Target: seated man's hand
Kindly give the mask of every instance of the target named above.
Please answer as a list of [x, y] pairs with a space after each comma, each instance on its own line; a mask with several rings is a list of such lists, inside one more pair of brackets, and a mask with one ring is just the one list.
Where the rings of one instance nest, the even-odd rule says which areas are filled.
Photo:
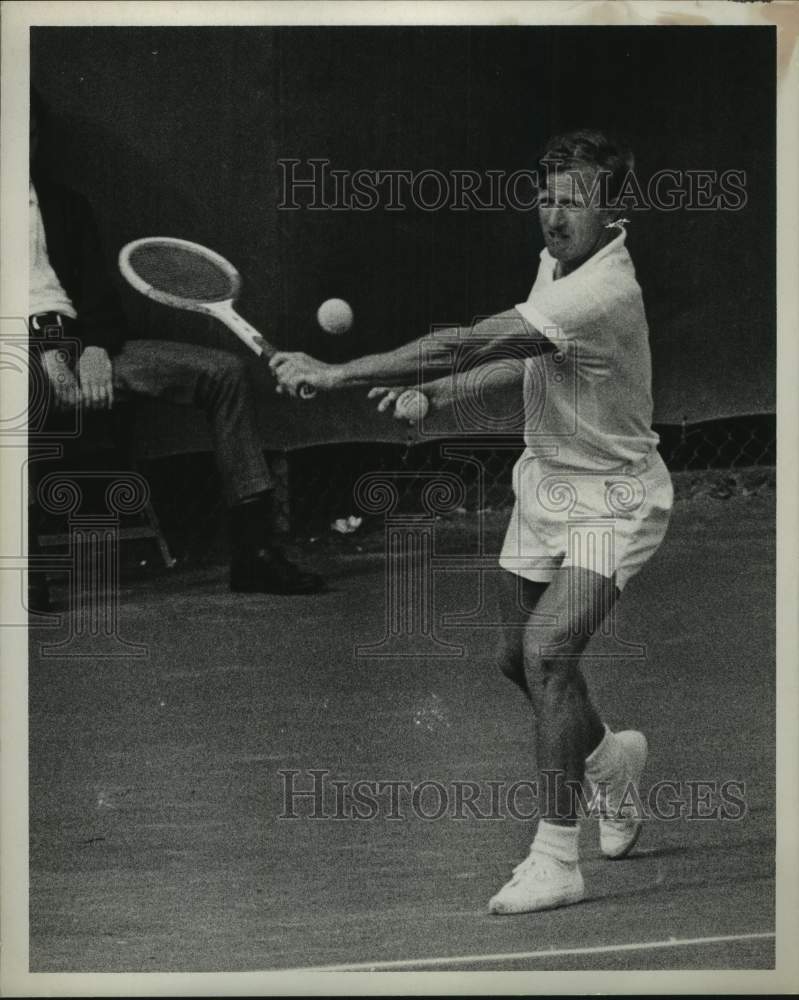
[[278, 382], [277, 393], [285, 393], [293, 397], [298, 396], [300, 387], [304, 384], [319, 390], [329, 390], [337, 387], [336, 377], [338, 366], [325, 363], [313, 358], [302, 352], [285, 352], [277, 351], [270, 360], [269, 365]]
[[52, 388], [55, 403], [58, 408], [69, 409], [75, 406], [80, 396], [80, 390], [75, 375], [69, 366], [67, 353], [61, 348], [46, 350], [42, 355], [42, 363], [49, 382]]
[[107, 352], [104, 348], [96, 346], [88, 346], [83, 351], [78, 363], [78, 374], [82, 399], [87, 409], [110, 409], [113, 404], [113, 372], [111, 360]]

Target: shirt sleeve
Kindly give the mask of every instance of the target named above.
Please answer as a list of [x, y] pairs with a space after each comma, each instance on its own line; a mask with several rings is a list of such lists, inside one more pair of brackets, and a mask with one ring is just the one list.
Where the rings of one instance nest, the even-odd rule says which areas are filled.
[[77, 311], [76, 336], [83, 346], [102, 346], [112, 355], [118, 352], [126, 338], [125, 318], [114, 287], [106, 269], [95, 219], [88, 202], [78, 192], [44, 181], [36, 180], [36, 189], [46, 240], [49, 262], [64, 290]]
[[606, 318], [618, 305], [625, 294], [609, 268], [604, 268], [588, 274], [575, 273], [543, 285], [537, 282], [526, 302], [518, 304], [516, 308], [525, 319], [549, 340], [571, 340], [588, 343], [595, 341], [599, 333], [606, 325]]

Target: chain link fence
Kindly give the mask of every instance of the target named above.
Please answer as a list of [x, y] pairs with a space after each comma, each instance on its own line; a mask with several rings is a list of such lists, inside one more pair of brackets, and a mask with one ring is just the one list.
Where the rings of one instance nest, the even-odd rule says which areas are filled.
[[[450, 508], [451, 516], [464, 522], [464, 515], [495, 513], [501, 522], [512, 505], [511, 471], [524, 445], [520, 437], [473, 442], [460, 437], [408, 445], [381, 443], [344, 443], [316, 446], [269, 455], [279, 486], [283, 530], [289, 539], [300, 546], [328, 541], [338, 547], [350, 534], [355, 544], [365, 544], [368, 536], [381, 537], [384, 515], [365, 510], [357, 495], [358, 482], [370, 474], [394, 485], [398, 514], [420, 513], [422, 492], [432, 475], [456, 485]], [[717, 500], [775, 491], [776, 419], [773, 414], [745, 416], [693, 424], [655, 426], [660, 436], [660, 451], [674, 479], [676, 501], [701, 495]], [[153, 503], [170, 548], [180, 563], [192, 565], [222, 563], [227, 557], [224, 503], [212, 453], [195, 453], [142, 462], [138, 468], [150, 485]], [[149, 570], [160, 562], [151, 545], [140, 543], [131, 549], [125, 561]]]
[[[422, 481], [433, 473], [451, 474], [462, 484], [462, 495], [456, 509], [460, 513], [510, 508], [513, 501], [510, 473], [524, 445], [521, 438], [471, 445], [461, 438], [428, 442], [406, 447], [386, 444], [339, 444], [304, 449], [288, 454], [288, 508], [292, 534], [298, 538], [317, 537], [338, 520], [362, 516], [355, 495], [357, 482], [368, 473], [383, 473], [389, 482], [395, 476], [400, 510], [412, 512], [419, 499]], [[776, 457], [776, 422], [774, 414], [732, 418], [689, 425], [656, 427], [661, 439], [660, 451], [674, 478], [676, 499], [702, 492], [718, 498], [773, 486]]]

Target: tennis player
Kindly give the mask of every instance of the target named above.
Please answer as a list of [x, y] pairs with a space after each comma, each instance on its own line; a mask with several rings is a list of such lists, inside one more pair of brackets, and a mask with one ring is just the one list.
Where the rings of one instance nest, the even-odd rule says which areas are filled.
[[[626, 585], [660, 546], [667, 528], [673, 496], [669, 475], [656, 449], [658, 438], [652, 430], [651, 365], [645, 312], [622, 221], [612, 205], [633, 162], [632, 154], [597, 131], [582, 130], [551, 139], [539, 163], [539, 217], [545, 243], [535, 283], [526, 301], [497, 316], [442, 338], [441, 357], [455, 356], [465, 336], [476, 338], [472, 364], [490, 360], [492, 349], [512, 343], [528, 345], [524, 371], [526, 447], [514, 469], [515, 504], [499, 562], [506, 571], [500, 600], [505, 631], [500, 667], [530, 701], [536, 720], [539, 822], [529, 854], [488, 905], [492, 913], [505, 914], [539, 910], [579, 902], [585, 893], [578, 861], [579, 827], [588, 801], [599, 810], [601, 850], [609, 858], [622, 859], [634, 848], [642, 827], [634, 805], [648, 750], [644, 735], [638, 731], [610, 732], [593, 704], [579, 663], [587, 644]], [[325, 389], [370, 384], [386, 410], [403, 389], [386, 386], [416, 376], [422, 340], [396, 350], [330, 366], [300, 354], [280, 353], [270, 362], [285, 391], [293, 393], [303, 380]], [[433, 408], [444, 408], [481, 381], [463, 372], [423, 385]], [[503, 366], [509, 383], [519, 376]]]

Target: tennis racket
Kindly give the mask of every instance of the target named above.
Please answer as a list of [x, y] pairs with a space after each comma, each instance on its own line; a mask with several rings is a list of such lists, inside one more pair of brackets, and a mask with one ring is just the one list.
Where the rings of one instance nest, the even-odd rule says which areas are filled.
[[[232, 264], [219, 254], [197, 243], [170, 237], [147, 237], [127, 243], [120, 252], [118, 261], [120, 272], [132, 287], [149, 298], [162, 304], [205, 314], [217, 318], [257, 355], [270, 359], [277, 350], [233, 308], [241, 287], [241, 276]], [[304, 382], [299, 388], [300, 398], [309, 399], [316, 395], [316, 388]]]

